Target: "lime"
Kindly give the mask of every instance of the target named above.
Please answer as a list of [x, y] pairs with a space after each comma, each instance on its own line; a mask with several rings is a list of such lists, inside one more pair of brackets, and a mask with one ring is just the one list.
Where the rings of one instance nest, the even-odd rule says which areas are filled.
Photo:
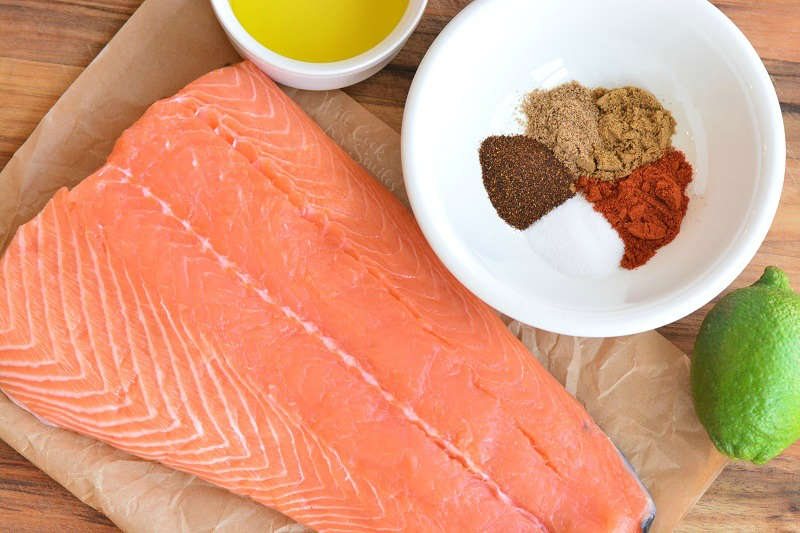
[[791, 290], [787, 274], [775, 267], [768, 267], [760, 279], [751, 286], [734, 291], [722, 298], [704, 319], [695, 343], [691, 374], [691, 387], [698, 416], [716, 447], [730, 457], [763, 464], [781, 452], [800, 437], [800, 296]]

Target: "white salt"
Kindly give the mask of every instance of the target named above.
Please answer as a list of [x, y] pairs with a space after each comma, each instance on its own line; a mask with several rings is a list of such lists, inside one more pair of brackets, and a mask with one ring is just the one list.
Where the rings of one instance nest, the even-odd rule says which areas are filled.
[[602, 215], [594, 210], [588, 201], [578, 194], [542, 218], [525, 231], [526, 238], [535, 252], [554, 268], [566, 276], [597, 279], [606, 277], [618, 270], [624, 251], [624, 244], [618, 234]]

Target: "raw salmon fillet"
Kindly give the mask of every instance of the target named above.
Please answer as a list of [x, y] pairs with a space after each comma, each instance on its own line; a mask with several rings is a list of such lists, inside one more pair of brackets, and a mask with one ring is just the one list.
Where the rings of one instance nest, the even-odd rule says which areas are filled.
[[584, 410], [507, 329], [495, 313], [460, 285], [437, 259], [406, 208], [327, 137], [275, 84], [248, 62], [206, 74], [173, 97], [154, 104], [139, 121], [122, 135], [105, 165], [71, 191], [60, 190], [36, 218], [19, 229], [0, 264], [0, 387], [15, 401], [49, 423], [92, 436], [128, 452], [188, 472], [277, 509], [319, 531], [503, 531], [641, 531], [655, 512], [646, 492], [612, 444]]

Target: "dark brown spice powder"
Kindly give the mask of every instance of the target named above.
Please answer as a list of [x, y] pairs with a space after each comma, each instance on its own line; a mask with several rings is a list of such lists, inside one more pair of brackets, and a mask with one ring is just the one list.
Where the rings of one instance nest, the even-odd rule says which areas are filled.
[[495, 136], [486, 138], [481, 145], [479, 153], [484, 185], [491, 201], [499, 216], [510, 225], [521, 230], [525, 229], [575, 194], [574, 179], [566, 168], [545, 145], [525, 135]]

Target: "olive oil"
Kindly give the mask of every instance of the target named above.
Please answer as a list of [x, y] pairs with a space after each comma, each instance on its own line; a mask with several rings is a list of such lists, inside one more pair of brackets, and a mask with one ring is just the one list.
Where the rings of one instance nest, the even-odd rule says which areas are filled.
[[351, 58], [373, 48], [392, 32], [402, 17], [408, 5], [408, 0], [230, 0], [231, 7], [241, 24], [256, 40], [274, 52], [293, 59], [310, 62], [331, 62]]

